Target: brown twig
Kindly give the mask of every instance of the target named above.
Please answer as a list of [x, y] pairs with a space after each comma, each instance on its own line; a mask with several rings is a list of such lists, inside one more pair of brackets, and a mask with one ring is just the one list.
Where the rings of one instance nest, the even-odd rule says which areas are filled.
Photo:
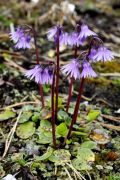
[[101, 98], [99, 98], [95, 101], [100, 102], [101, 102], [111, 107], [113, 107], [113, 105], [109, 103], [105, 100]]
[[8, 108], [12, 108], [25, 105], [28, 104], [33, 104], [37, 105], [41, 103], [40, 102], [28, 101], [24, 102], [22, 102], [13, 104], [8, 106], [6, 106], [2, 108], [0, 108], [0, 110], [3, 110]]
[[20, 53], [16, 52], [12, 52], [8, 50], [2, 49], [0, 51], [1, 56], [2, 55], [7, 54], [12, 56], [18, 59], [19, 57], [19, 59], [23, 59], [26, 60], [26, 57], [24, 56]]
[[115, 72], [113, 73], [100, 73], [99, 76], [107, 77], [111, 76], [116, 77], [120, 77], [120, 73]]
[[22, 110], [21, 110], [14, 125], [10, 132], [9, 133], [6, 140], [5, 144], [5, 148], [4, 152], [2, 156], [2, 160], [4, 158], [7, 153], [11, 142], [16, 129], [18, 123], [22, 113]]
[[107, 128], [110, 129], [118, 131], [120, 131], [120, 126], [116, 126], [103, 123], [100, 123], [102, 126]]
[[9, 66], [12, 66], [18, 69], [20, 72], [24, 73], [25, 71], [25, 69], [24, 68], [20, 66], [16, 63], [10, 60], [5, 59], [6, 61], [6, 63], [5, 64]]
[[102, 114], [101, 115], [102, 117], [111, 121], [119, 122], [120, 124], [120, 117], [116, 117], [108, 115]]

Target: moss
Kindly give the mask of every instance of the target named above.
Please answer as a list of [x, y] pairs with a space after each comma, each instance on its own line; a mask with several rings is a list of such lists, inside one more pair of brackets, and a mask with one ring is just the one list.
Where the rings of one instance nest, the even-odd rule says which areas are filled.
[[113, 81], [109, 79], [103, 78], [105, 77], [99, 77], [101, 78], [96, 78], [88, 79], [85, 81], [90, 83], [88, 84], [94, 84], [98, 86], [108, 86], [114, 83], [113, 82]]
[[100, 62], [95, 64], [94, 67], [97, 72], [104, 73], [109, 73], [120, 72], [120, 62], [116, 61], [113, 61], [104, 63]]

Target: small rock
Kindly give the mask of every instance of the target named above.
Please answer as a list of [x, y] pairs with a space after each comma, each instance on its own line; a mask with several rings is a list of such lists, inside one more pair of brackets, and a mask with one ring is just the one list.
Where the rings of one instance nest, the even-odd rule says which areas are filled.
[[113, 170], [113, 167], [111, 166], [106, 166], [105, 168], [109, 170]]
[[96, 165], [96, 168], [99, 170], [103, 170], [103, 166], [101, 165]]
[[18, 180], [11, 174], [9, 174], [2, 179], [3, 180]]
[[110, 141], [110, 137], [109, 137], [107, 132], [101, 129], [96, 129], [92, 131], [90, 135], [90, 138], [98, 144], [103, 144], [103, 145], [109, 142]]
[[116, 152], [112, 151], [111, 151], [107, 153], [106, 156], [106, 160], [113, 161], [114, 161], [118, 158], [118, 154]]

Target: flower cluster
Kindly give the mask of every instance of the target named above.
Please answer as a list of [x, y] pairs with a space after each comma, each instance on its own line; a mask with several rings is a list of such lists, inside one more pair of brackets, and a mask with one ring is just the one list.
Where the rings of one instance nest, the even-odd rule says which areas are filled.
[[65, 73], [70, 76], [70, 77], [75, 79], [75, 80], [77, 79], [89, 77], [96, 77], [97, 75], [92, 68], [90, 63], [86, 60], [83, 60], [82, 64], [78, 59], [73, 59], [69, 64], [65, 65], [61, 68], [62, 72]]
[[34, 79], [36, 83], [41, 84], [52, 84], [53, 78], [53, 68], [51, 67], [43, 67], [43, 65], [36, 65], [33, 69], [29, 70], [26, 71], [25, 76], [28, 78], [30, 78], [30, 80]]
[[[89, 48], [86, 52], [82, 59], [76, 58], [76, 57], [71, 60], [70, 63], [65, 65], [61, 68], [62, 72], [76, 80], [77, 79], [89, 77], [96, 77], [97, 75], [92, 68], [91, 64], [99, 61], [103, 61], [104, 62], [112, 60], [114, 58], [114, 54], [110, 50], [105, 47], [100, 39], [97, 35], [96, 33], [91, 30], [90, 30], [88, 26], [84, 24], [81, 25], [77, 24], [75, 31], [74, 31], [70, 33], [64, 31], [63, 27], [59, 25], [54, 27], [49, 30], [47, 36], [49, 40], [54, 39], [55, 45], [59, 40], [59, 45], [66, 45], [73, 46], [77, 47], [84, 44], [83, 43], [88, 40], [86, 39], [89, 37], [98, 43], [97, 44], [96, 46], [95, 43], [89, 43]], [[41, 84], [52, 84], [53, 78], [53, 68], [49, 67], [45, 67], [42, 65], [37, 65], [32, 69], [27, 71], [25, 74], [28, 78], [33, 79], [34, 79], [36, 83]], [[24, 30], [20, 27], [18, 27], [15, 31], [10, 33], [10, 38], [14, 41], [15, 45], [15, 47], [19, 49], [21, 48], [25, 49], [26, 48], [30, 48], [30, 42], [31, 38], [30, 35], [26, 34]]]
[[20, 49], [24, 49], [28, 48], [29, 50], [30, 46], [31, 36], [25, 33], [24, 29], [21, 28], [21, 27], [17, 27], [19, 28], [16, 28], [16, 30], [10, 33], [10, 35], [11, 41], [12, 39], [15, 44], [15, 48]]
[[113, 52], [106, 48], [107, 47], [101, 46], [96, 49], [91, 49], [90, 54], [88, 56], [84, 57], [82, 61], [77, 59], [77, 63], [76, 63], [72, 60], [69, 64], [65, 65], [61, 68], [62, 71], [68, 75], [71, 75], [69, 76], [75, 78], [73, 79], [78, 79], [84, 77], [84, 78], [89, 77], [96, 77], [97, 75], [94, 71], [91, 66], [91, 63], [96, 63], [94, 62], [102, 61], [104, 62], [112, 60], [114, 57], [114, 56]]
[[[66, 65], [64, 65], [61, 69], [63, 73], [65, 73], [71, 77], [72, 77], [75, 79], [77, 79], [89, 77], [96, 77], [97, 75], [92, 68], [91, 64], [99, 61], [103, 61], [104, 62], [112, 60], [114, 57], [114, 56], [113, 52], [108, 49], [103, 45], [102, 40], [98, 37], [96, 33], [90, 30], [87, 25], [83, 24], [81, 26], [77, 26], [77, 31], [75, 31], [70, 33], [64, 32], [62, 29], [59, 39], [60, 46], [62, 44], [66, 45], [75, 46], [83, 45], [84, 41], [88, 40], [87, 39], [87, 37], [91, 36], [91, 42], [89, 45], [89, 49], [88, 50], [82, 58], [83, 59], [76, 58], [72, 59], [70, 63]], [[49, 37], [53, 36], [52, 35], [52, 28], [49, 32]], [[54, 31], [55, 34], [54, 35], [57, 33]], [[93, 40], [95, 41], [92, 42], [92, 39]], [[51, 32], [51, 36], [50, 34]], [[55, 30], [55, 27], [54, 28]]]
[[83, 24], [81, 26], [77, 26], [77, 30], [71, 33], [68, 33], [63, 31], [63, 27], [59, 26], [56, 26], [52, 28], [48, 31], [48, 38], [49, 40], [53, 38], [55, 39], [56, 36], [59, 30], [59, 33], [60, 31], [59, 36], [60, 45], [67, 45], [74, 46], [78, 46], [82, 45], [87, 38], [87, 37], [92, 36], [97, 36], [97, 34], [90, 30], [87, 25]]

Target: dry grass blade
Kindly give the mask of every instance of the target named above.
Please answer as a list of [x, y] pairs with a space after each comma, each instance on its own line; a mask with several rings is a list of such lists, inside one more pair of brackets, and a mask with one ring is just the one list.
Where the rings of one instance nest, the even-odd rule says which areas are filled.
[[37, 105], [41, 103], [37, 101], [38, 102], [30, 101], [25, 101], [27, 102], [23, 102], [12, 104], [13, 105], [6, 106], [2, 108], [0, 108], [0, 110], [3, 110], [8, 108], [12, 108], [25, 105], [29, 104], [33, 104]]
[[120, 117], [116, 117], [108, 115], [102, 114], [101, 115], [102, 117], [111, 121], [120, 122]]
[[69, 178], [69, 180], [73, 180], [73, 178], [71, 177], [69, 172], [65, 166], [64, 169], [66, 172]]
[[72, 164], [66, 163], [73, 171], [77, 176], [80, 180], [82, 180], [80, 179], [86, 180], [81, 174], [81, 173], [76, 170], [73, 166]]
[[25, 69], [20, 66], [16, 63], [12, 61], [7, 61], [5, 64], [8, 66], [12, 66], [18, 69], [21, 73], [25, 73]]
[[13, 59], [13, 58], [17, 58], [17, 60], [20, 59], [26, 60], [26, 57], [21, 54], [17, 52], [12, 52], [8, 50], [2, 49], [1, 51], [0, 49], [0, 54], [3, 55], [5, 54], [10, 55], [12, 56], [12, 61]]
[[7, 153], [8, 150], [11, 142], [16, 129], [18, 123], [22, 113], [22, 110], [21, 110], [14, 125], [7, 137], [5, 144], [5, 148], [2, 158], [3, 159]]
[[103, 127], [114, 130], [119, 131], [120, 131], [120, 126], [109, 125], [109, 124], [100, 123]]
[[2, 136], [5, 141], [5, 136], [1, 128], [0, 129], [0, 133]]
[[88, 171], [86, 169], [86, 172], [90, 180], [92, 180], [92, 179]]
[[98, 75], [105, 77], [110, 77], [108, 76], [116, 77], [120, 77], [120, 73], [101, 73]]

